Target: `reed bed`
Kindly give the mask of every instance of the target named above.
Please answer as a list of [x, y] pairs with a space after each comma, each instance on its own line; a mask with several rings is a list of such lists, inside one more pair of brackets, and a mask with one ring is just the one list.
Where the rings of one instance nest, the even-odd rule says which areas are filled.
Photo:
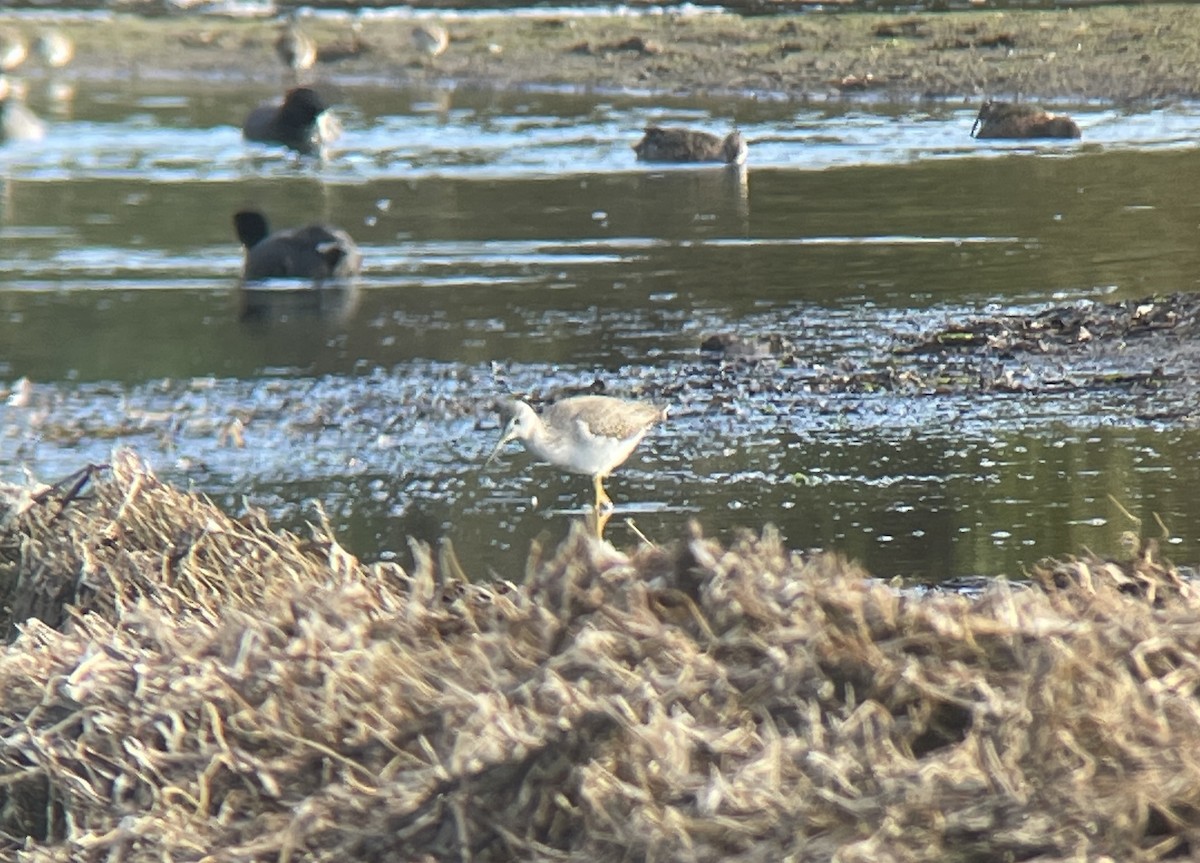
[[1151, 860], [1192, 855], [1200, 845], [1200, 604], [1195, 588], [1146, 543], [1121, 563], [1090, 556], [1043, 563], [1026, 587], [995, 581], [977, 595], [908, 591], [880, 582], [836, 555], [790, 553], [770, 529], [722, 547], [695, 530], [668, 546], [621, 552], [578, 531], [509, 580], [474, 584], [463, 579], [450, 550], [414, 546], [415, 567], [361, 563], [318, 524], [307, 539], [271, 529], [260, 513], [234, 519], [204, 499], [163, 484], [129, 452], [74, 483], [10, 495], [0, 528], [0, 587], [19, 626], [0, 658], [0, 852], [21, 861], [695, 861]]

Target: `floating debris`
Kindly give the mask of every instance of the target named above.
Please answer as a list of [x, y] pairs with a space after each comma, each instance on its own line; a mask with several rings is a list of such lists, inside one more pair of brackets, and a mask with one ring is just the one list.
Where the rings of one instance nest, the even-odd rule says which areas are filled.
[[1168, 295], [1131, 300], [1107, 304], [1089, 301], [1050, 308], [1032, 315], [997, 315], [956, 323], [923, 338], [903, 352], [916, 353], [986, 349], [994, 353], [1058, 353], [1095, 341], [1113, 344], [1160, 334], [1170, 334], [1180, 338], [1193, 338], [1200, 334], [1200, 293], [1175, 293]]
[[754, 336], [744, 336], [734, 333], [714, 333], [703, 338], [699, 349], [702, 355], [721, 359], [754, 361], [773, 358], [790, 359], [795, 355], [795, 344], [781, 335], [773, 333]]

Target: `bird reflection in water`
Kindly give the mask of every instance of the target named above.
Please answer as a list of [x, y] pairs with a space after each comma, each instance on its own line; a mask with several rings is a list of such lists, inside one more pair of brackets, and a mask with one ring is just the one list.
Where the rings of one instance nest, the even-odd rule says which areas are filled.
[[359, 306], [361, 295], [356, 283], [338, 283], [314, 288], [310, 285], [298, 286], [282, 284], [240, 285], [234, 293], [237, 314], [240, 321], [253, 325], [284, 323], [297, 318], [320, 318], [336, 324], [344, 324], [352, 319]]

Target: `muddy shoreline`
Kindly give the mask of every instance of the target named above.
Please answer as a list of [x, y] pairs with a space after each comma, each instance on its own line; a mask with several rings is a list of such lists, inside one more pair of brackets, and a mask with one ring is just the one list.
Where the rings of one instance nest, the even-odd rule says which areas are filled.
[[[541, 87], [683, 96], [790, 99], [977, 100], [989, 95], [1064, 103], [1140, 104], [1200, 98], [1200, 8], [1186, 4], [1045, 11], [921, 13], [802, 13], [752, 17], [710, 12], [633, 16], [520, 15], [438, 16], [451, 32], [450, 50], [431, 62], [411, 44], [412, 18], [367, 18], [360, 42], [355, 43], [347, 15], [306, 18], [303, 25], [324, 52], [311, 77], [339, 84], [437, 84], [499, 88]], [[201, 77], [209, 79], [279, 81], [280, 68], [272, 47], [279, 27], [273, 19], [235, 19], [206, 15], [158, 18], [123, 14], [61, 22], [79, 46], [69, 74], [80, 77]], [[0, 15], [0, 22], [32, 34], [46, 19]]]

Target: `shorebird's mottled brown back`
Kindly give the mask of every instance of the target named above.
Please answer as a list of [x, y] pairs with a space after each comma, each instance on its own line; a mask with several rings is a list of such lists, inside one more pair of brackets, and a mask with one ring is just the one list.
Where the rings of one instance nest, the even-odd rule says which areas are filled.
[[644, 432], [665, 416], [665, 410], [649, 403], [623, 401], [603, 396], [579, 396], [551, 405], [543, 411], [543, 421], [552, 426], [567, 427], [572, 420], [582, 422], [592, 434], [622, 440], [631, 438]]

